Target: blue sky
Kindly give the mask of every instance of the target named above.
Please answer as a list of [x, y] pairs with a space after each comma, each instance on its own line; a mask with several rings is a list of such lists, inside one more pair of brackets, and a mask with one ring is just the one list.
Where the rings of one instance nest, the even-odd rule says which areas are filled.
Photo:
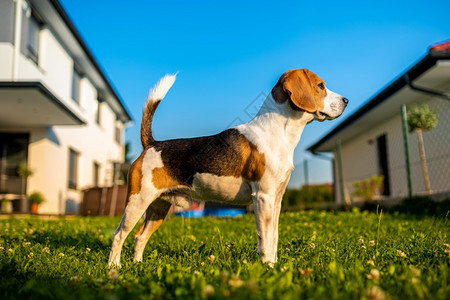
[[[166, 73], [179, 72], [178, 79], [158, 109], [153, 124], [155, 139], [165, 139], [215, 134], [233, 124], [249, 121], [248, 106], [270, 90], [284, 71], [294, 68], [308, 68], [326, 81], [328, 88], [345, 96], [350, 100], [347, 110], [339, 120], [311, 124], [307, 126], [295, 154], [295, 164], [299, 165], [305, 159], [309, 160], [311, 182], [331, 181], [330, 164], [307, 153], [305, 149], [348, 116], [376, 93], [426, 54], [429, 46], [450, 39], [450, 1], [311, 1], [114, 1], [60, 0], [83, 38], [119, 92], [136, 122], [126, 130], [126, 139], [131, 142], [133, 158], [141, 152], [139, 129], [143, 106], [150, 88]], [[303, 170], [300, 166], [294, 174], [292, 186], [301, 183]]]

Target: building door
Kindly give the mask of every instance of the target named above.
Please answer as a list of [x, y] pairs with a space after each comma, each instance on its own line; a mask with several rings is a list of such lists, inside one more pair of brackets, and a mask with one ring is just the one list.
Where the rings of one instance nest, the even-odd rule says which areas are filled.
[[387, 141], [386, 134], [383, 134], [377, 138], [378, 161], [378, 168], [379, 172], [378, 173], [384, 177], [383, 181], [383, 185], [384, 187], [382, 191], [382, 194], [388, 196], [391, 194], [390, 184], [389, 171], [388, 155], [387, 150]]
[[29, 138], [28, 134], [12, 134], [0, 133], [0, 193], [15, 194], [19, 194], [26, 193], [26, 182], [18, 174], [18, 169], [21, 164], [27, 163], [28, 153], [28, 146]]

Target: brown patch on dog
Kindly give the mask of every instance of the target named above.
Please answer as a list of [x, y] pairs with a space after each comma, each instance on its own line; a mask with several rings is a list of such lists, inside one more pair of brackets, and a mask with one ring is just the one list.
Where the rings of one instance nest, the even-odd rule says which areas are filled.
[[130, 196], [134, 194], [139, 194], [141, 189], [142, 184], [142, 180], [143, 174], [142, 175], [143, 154], [141, 154], [132, 164], [130, 167], [128, 174], [128, 182], [127, 199], [126, 203], [128, 203], [129, 199]]
[[142, 121], [141, 126], [141, 142], [144, 149], [154, 143], [154, 139], [152, 133], [152, 123], [154, 114], [157, 108], [162, 100], [158, 99], [157, 101], [148, 101], [144, 109]]
[[215, 135], [188, 139], [181, 139], [162, 141], [156, 141], [153, 146], [155, 150], [161, 153], [161, 158], [164, 165], [164, 171], [157, 171], [157, 175], [153, 175], [154, 180], [160, 181], [158, 175], [162, 177], [161, 182], [158, 186], [170, 187], [175, 185], [192, 186], [193, 178], [196, 173], [207, 173], [219, 176], [232, 176], [237, 178], [242, 177], [251, 181], [259, 181], [265, 172], [265, 157], [263, 153], [259, 153], [256, 147], [243, 135], [236, 129], [229, 129]]
[[288, 99], [293, 110], [304, 110], [310, 113], [315, 113], [316, 111], [323, 110], [324, 106], [324, 99], [327, 95], [325, 87], [324, 81], [314, 73], [306, 69], [297, 69], [293, 70], [289, 70], [282, 75], [272, 90], [272, 95], [275, 101], [280, 104], [285, 103]]
[[[240, 176], [241, 176], [251, 181], [259, 181], [262, 177], [264, 173], [265, 169], [265, 155], [257, 151], [256, 146], [254, 145], [245, 138], [245, 136], [241, 135], [240, 141], [243, 154], [243, 158], [242, 162], [244, 163]], [[236, 174], [235, 177], [239, 177], [238, 174]]]
[[135, 234], [136, 237], [140, 235], [146, 226], [152, 226], [148, 234], [145, 238], [146, 240], [159, 228], [167, 214], [171, 206], [171, 204], [165, 201], [160, 199], [156, 199], [155, 201], [150, 204], [146, 211], [146, 215], [145, 220]]
[[169, 175], [168, 171], [163, 167], [159, 167], [161, 168], [156, 168], [152, 170], [152, 180], [153, 184], [157, 189], [161, 189], [175, 187], [180, 185], [180, 183], [176, 181], [173, 177]]

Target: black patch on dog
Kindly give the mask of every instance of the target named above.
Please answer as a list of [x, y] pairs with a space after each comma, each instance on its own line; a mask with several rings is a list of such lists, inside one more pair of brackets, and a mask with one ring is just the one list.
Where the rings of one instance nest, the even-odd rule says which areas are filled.
[[173, 179], [183, 185], [192, 186], [193, 176], [197, 173], [208, 173], [220, 176], [232, 176], [239, 177], [241, 176], [250, 180], [258, 180], [263, 176], [265, 160], [264, 155], [259, 153], [254, 145], [249, 142], [238, 130], [232, 128], [215, 135], [195, 138], [167, 140], [168, 141], [156, 141], [151, 145], [156, 151], [160, 151], [164, 167]]

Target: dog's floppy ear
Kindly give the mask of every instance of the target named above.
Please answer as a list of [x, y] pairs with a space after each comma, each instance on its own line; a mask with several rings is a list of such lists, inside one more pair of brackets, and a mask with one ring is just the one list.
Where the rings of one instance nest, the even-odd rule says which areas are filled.
[[271, 92], [274, 99], [278, 104], [282, 104], [288, 100], [289, 99], [289, 95], [288, 94], [285, 90], [284, 88], [284, 84], [287, 72], [280, 77], [277, 83], [273, 88]]
[[292, 72], [290, 72], [284, 81], [284, 89], [289, 96], [290, 99], [295, 106], [310, 113], [315, 113], [317, 109], [313, 92], [312, 87], [311, 81], [308, 75], [309, 70], [305, 69], [295, 70]]
[[282, 75], [277, 83], [272, 90], [272, 95], [275, 101], [280, 104], [288, 100], [290, 100], [291, 107], [296, 110], [304, 110], [311, 113], [315, 113], [317, 109], [311, 84], [307, 69], [297, 69], [288, 71]]

